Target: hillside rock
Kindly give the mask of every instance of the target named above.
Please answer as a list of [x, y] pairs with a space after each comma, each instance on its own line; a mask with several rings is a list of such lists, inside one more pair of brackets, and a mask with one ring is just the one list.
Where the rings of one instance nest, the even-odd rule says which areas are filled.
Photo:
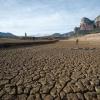
[[75, 34], [72, 35], [77, 36], [78, 35], [79, 36], [88, 34], [93, 33], [100, 33], [100, 15], [98, 16], [93, 20], [89, 20], [91, 19], [84, 17], [81, 19], [80, 26], [79, 27], [75, 27], [74, 30]]
[[97, 28], [100, 28], [100, 15], [96, 17], [95, 20], [95, 24]]
[[92, 21], [89, 19], [85, 17], [84, 16], [81, 20], [80, 26], [80, 30], [93, 30], [94, 29], [94, 25], [93, 21]]

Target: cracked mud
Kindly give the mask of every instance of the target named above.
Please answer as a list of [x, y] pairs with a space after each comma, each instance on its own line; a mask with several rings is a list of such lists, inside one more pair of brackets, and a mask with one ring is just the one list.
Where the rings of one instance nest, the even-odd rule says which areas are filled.
[[79, 45], [79, 48], [75, 47], [76, 46], [71, 43], [63, 42], [58, 42], [58, 43], [39, 46], [28, 47], [22, 48], [4, 49], [0, 49], [0, 100], [100, 100], [100, 48], [86, 44], [82, 45]]

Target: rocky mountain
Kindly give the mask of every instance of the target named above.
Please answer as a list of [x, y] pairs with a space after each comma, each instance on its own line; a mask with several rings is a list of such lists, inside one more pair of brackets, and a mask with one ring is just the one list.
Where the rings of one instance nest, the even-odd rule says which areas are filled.
[[13, 34], [8, 32], [7, 33], [3, 32], [0, 32], [0, 38], [12, 38], [17, 37]]
[[93, 20], [88, 19], [90, 18], [83, 17], [81, 20], [80, 26], [80, 30], [94, 30], [96, 28], [100, 28], [100, 15], [98, 16]]
[[89, 18], [83, 17], [81, 20], [80, 26], [80, 30], [93, 30], [94, 28], [94, 21], [90, 20]]
[[97, 28], [100, 28], [100, 15], [96, 17], [95, 20], [95, 24]]
[[55, 33], [49, 36], [53, 37], [62, 37], [62, 34], [58, 33]]
[[59, 33], [55, 33], [49, 36], [55, 38], [60, 38], [58, 39], [63, 38], [68, 38], [75, 33], [73, 32], [75, 31], [70, 31], [72, 32], [62, 33], [64, 34]]
[[93, 33], [100, 33], [100, 15], [98, 16], [93, 20], [89, 20], [91, 19], [84, 17], [81, 19], [80, 26], [79, 27], [75, 27], [74, 32], [78, 35], [83, 35]]
[[73, 31], [66, 33], [61, 34], [59, 33], [55, 33], [50, 36], [56, 38], [62, 38], [60, 39], [65, 38], [67, 38], [79, 36], [88, 34], [93, 33], [100, 33], [100, 15], [98, 16], [93, 20], [88, 19], [90, 18], [84, 17], [82, 18], [80, 24], [80, 26], [79, 27], [75, 27], [74, 31]]

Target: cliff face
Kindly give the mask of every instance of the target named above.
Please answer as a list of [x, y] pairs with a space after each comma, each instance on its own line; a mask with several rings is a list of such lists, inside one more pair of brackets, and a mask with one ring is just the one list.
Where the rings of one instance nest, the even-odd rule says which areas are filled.
[[91, 20], [85, 17], [84, 16], [81, 20], [80, 26], [80, 30], [89, 30], [87, 31], [94, 30], [96, 28], [100, 28], [100, 15], [97, 17], [96, 17], [94, 21]]
[[80, 30], [93, 30], [94, 28], [94, 26], [93, 21], [92, 21], [89, 19], [84, 17], [84, 18], [81, 19], [80, 28]]
[[100, 15], [96, 17], [95, 20], [95, 24], [97, 28], [100, 28]]

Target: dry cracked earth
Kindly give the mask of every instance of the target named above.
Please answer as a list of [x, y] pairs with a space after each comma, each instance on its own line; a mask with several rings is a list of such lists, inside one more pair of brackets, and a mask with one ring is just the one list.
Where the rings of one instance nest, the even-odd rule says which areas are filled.
[[88, 44], [80, 44], [77, 48], [74, 43], [64, 42], [57, 42], [59, 43], [45, 45], [29, 47], [17, 48], [0, 49], [0, 100], [100, 100], [100, 50], [99, 46], [92, 46]]

